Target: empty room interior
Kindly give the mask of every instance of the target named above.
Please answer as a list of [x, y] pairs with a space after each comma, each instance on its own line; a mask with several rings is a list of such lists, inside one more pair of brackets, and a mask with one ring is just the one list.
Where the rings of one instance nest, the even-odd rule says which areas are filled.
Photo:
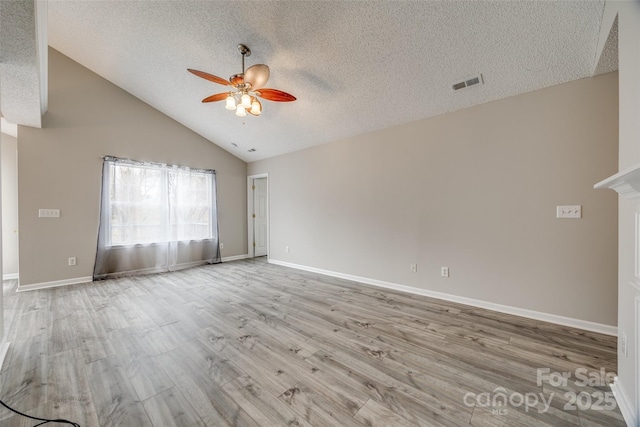
[[80, 1], [0, 0], [0, 152], [3, 291], [0, 297], [0, 427], [41, 425], [134, 426], [640, 426], [640, 1], [245, 1]]

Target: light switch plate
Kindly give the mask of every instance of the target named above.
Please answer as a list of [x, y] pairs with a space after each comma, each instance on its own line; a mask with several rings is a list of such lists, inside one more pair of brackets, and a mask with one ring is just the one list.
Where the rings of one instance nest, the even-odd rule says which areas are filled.
[[564, 205], [560, 206], [557, 206], [557, 218], [572, 219], [578, 219], [582, 217], [581, 212], [581, 205]]
[[60, 216], [60, 209], [39, 209], [38, 214], [39, 218], [59, 218]]

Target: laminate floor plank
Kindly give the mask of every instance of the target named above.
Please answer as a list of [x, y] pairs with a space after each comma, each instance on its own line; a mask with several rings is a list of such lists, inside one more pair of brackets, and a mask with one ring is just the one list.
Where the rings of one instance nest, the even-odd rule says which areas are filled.
[[136, 338], [144, 354], [151, 356], [155, 356], [179, 347], [179, 345], [159, 326], [143, 333], [136, 333]]
[[273, 364], [282, 363], [293, 377], [299, 381], [298, 385], [303, 384], [310, 390], [330, 403], [331, 407], [342, 411], [352, 417], [358, 409], [362, 407], [368, 398], [367, 394], [353, 388], [334, 377], [296, 357], [287, 349], [273, 345], [269, 342], [262, 343], [259, 336], [242, 341], [243, 345]]
[[24, 312], [18, 317], [11, 320], [12, 324], [16, 324], [23, 325], [23, 327], [19, 329], [10, 329], [7, 333], [7, 341], [16, 341], [35, 336], [47, 331], [49, 324], [49, 319], [45, 310], [41, 309], [29, 309], [28, 311]]
[[[73, 419], [84, 427], [119, 426], [270, 426], [546, 426], [615, 427], [625, 425], [619, 410], [585, 407], [570, 411], [571, 394], [583, 392], [595, 396], [611, 392], [607, 384], [580, 385], [574, 380], [561, 385], [537, 378], [538, 369], [545, 368], [552, 372], [616, 372], [617, 342], [614, 337], [401, 292], [368, 286], [352, 281], [276, 266], [259, 258], [193, 268], [172, 273], [114, 279], [50, 289], [16, 293], [17, 280], [3, 282], [5, 327], [11, 345], [0, 374], [0, 398], [24, 412], [41, 417]], [[480, 397], [500, 401], [501, 396], [538, 396], [548, 400], [548, 407], [539, 402], [529, 408], [509, 402], [504, 406], [485, 405]], [[0, 408], [0, 427], [31, 426], [35, 424]]]
[[[139, 333], [143, 334], [158, 327], [157, 323], [143, 310], [133, 301], [136, 299], [126, 295], [116, 295], [111, 298], [112, 303], [119, 310], [122, 315], [122, 320]], [[102, 286], [104, 282], [96, 282]]]
[[356, 427], [360, 427], [365, 426], [354, 418], [340, 411], [335, 410], [328, 401], [315, 393], [307, 386], [302, 384], [298, 384], [285, 391], [279, 398], [291, 407], [291, 409], [304, 418], [306, 422], [314, 426], [324, 426], [329, 427], [333, 426]]
[[[32, 427], [40, 422], [20, 415], [15, 414], [7, 418], [0, 420], [0, 427]], [[44, 418], [48, 418], [47, 413], [47, 408], [43, 405], [32, 410], [26, 411], [20, 411], [26, 414], [33, 417]], [[49, 423], [46, 427], [68, 427], [68, 424], [54, 423]]]
[[458, 401], [453, 400], [442, 394], [432, 393], [428, 391], [422, 391], [387, 374], [376, 365], [368, 363], [363, 363], [361, 355], [347, 350], [334, 349], [330, 358], [335, 366], [339, 365], [343, 371], [358, 373], [361, 378], [367, 378], [363, 381], [366, 385], [373, 380], [382, 387], [376, 387], [373, 398], [381, 397], [385, 404], [390, 405], [389, 409], [410, 421], [419, 424], [429, 422], [439, 425], [450, 425], [455, 426], [467, 424], [471, 417], [472, 408], [464, 407], [462, 399]]
[[99, 360], [116, 353], [111, 343], [108, 339], [107, 333], [98, 319], [100, 313], [90, 310], [84, 310], [76, 310], [76, 316], [73, 318], [77, 320], [75, 327], [75, 332], [78, 345], [82, 352], [86, 364]]
[[[45, 333], [16, 342], [16, 346], [11, 354], [11, 358], [0, 373], [0, 395], [6, 404], [23, 412], [30, 411], [46, 403], [48, 396], [48, 376], [47, 351], [47, 341]], [[0, 406], [0, 419], [10, 418], [13, 414], [8, 410]]]
[[217, 384], [223, 385], [235, 379], [244, 374], [244, 372], [229, 358], [224, 356], [222, 352], [215, 351], [197, 339], [193, 339], [181, 346], [181, 350], [185, 353], [186, 358], [185, 360], [197, 367], [201, 374], [207, 377]]
[[582, 427], [597, 427], [605, 425], [618, 426], [624, 426], [625, 422], [619, 411], [608, 411], [587, 409], [578, 411]]
[[175, 388], [170, 388], [144, 401], [143, 405], [152, 422], [155, 427], [204, 427], [206, 426], [196, 414], [194, 410], [185, 398], [183, 397], [181, 392]]
[[176, 345], [181, 346], [185, 343], [197, 337], [198, 332], [203, 329], [195, 327], [188, 321], [181, 319], [180, 321], [166, 325], [162, 326], [161, 329], [165, 335], [173, 341]]
[[202, 421], [207, 426], [231, 426], [213, 404], [205, 391], [199, 386], [200, 380], [192, 375], [189, 369], [184, 366], [183, 355], [179, 350], [175, 350], [155, 357], [162, 370], [173, 382]]
[[124, 366], [124, 370], [130, 382], [137, 394], [140, 400], [144, 400], [170, 389], [174, 387], [174, 383], [171, 380], [160, 368], [154, 357], [148, 356], [137, 357]]
[[155, 322], [158, 327], [177, 322], [181, 319], [175, 314], [176, 306], [165, 300], [157, 297], [155, 298], [149, 299], [145, 297], [138, 297], [132, 301], [139, 307]]
[[99, 307], [95, 307], [90, 311], [95, 315], [93, 320], [99, 324], [103, 331], [110, 332], [115, 330], [127, 328], [131, 326], [130, 322], [127, 321], [121, 310], [115, 305], [112, 299], [109, 299], [109, 301], [100, 305]]
[[152, 425], [135, 390], [124, 369], [118, 362], [115, 357], [111, 356], [85, 365], [88, 379], [98, 420], [98, 425], [106, 427], [127, 426], [133, 426], [148, 427]]
[[297, 380], [289, 368], [279, 361], [274, 362], [271, 358], [264, 359], [261, 355], [256, 352], [249, 351], [244, 347], [238, 345], [235, 340], [231, 340], [221, 353], [230, 358], [244, 372], [248, 374], [257, 381], [267, 390], [275, 396], [280, 395], [297, 383]]
[[98, 419], [86, 371], [82, 364], [70, 364], [68, 360], [82, 360], [84, 357], [82, 349], [77, 348], [55, 354], [47, 360], [48, 364], [47, 394], [48, 398], [43, 414], [48, 418], [73, 420], [80, 419], [85, 420], [86, 425], [99, 425]]
[[303, 335], [282, 323], [276, 322], [271, 322], [267, 324], [264, 322], [259, 322], [254, 320], [247, 323], [244, 328], [246, 332], [262, 335], [268, 338], [272, 342], [279, 345], [281, 351], [287, 350], [298, 357], [302, 359], [316, 352], [319, 349], [308, 341], [311, 336]]
[[126, 366], [135, 360], [141, 358], [148, 357], [138, 339], [138, 335], [132, 327], [112, 331], [108, 333], [108, 339], [111, 342], [115, 352], [114, 356], [121, 366]]
[[244, 375], [224, 385], [223, 388], [260, 426], [288, 426], [309, 427], [313, 426], [292, 410], [290, 406], [270, 393], [263, 390], [260, 384], [255, 381], [248, 375]]
[[377, 402], [375, 400], [369, 399], [361, 409], [356, 413], [355, 418], [365, 425], [371, 427], [385, 427], [389, 426], [400, 427], [412, 427], [414, 425]]
[[[173, 370], [167, 372], [185, 396], [187, 397], [182, 381], [187, 375], [192, 380], [191, 387], [196, 388], [209, 401], [211, 409], [214, 409], [229, 425], [245, 427], [252, 426], [258, 427], [258, 425], [238, 403], [236, 402], [223, 390], [221, 385], [211, 381], [209, 377], [200, 375], [200, 368], [194, 364], [190, 363], [185, 363], [185, 357], [188, 352], [178, 348], [177, 350], [166, 354], [174, 359], [174, 363], [172, 366]], [[180, 367], [176, 362], [179, 357]]]
[[[393, 386], [401, 389], [414, 390], [418, 392], [437, 395], [440, 400], [450, 405], [456, 406], [463, 402], [465, 392], [481, 393], [489, 389], [494, 389], [505, 384], [490, 381], [446, 363], [438, 362], [437, 358], [426, 357], [419, 353], [413, 353], [404, 351], [371, 338], [364, 339], [353, 332], [349, 332], [350, 339], [344, 342], [351, 344], [343, 349], [351, 354], [357, 354], [361, 350], [365, 350], [375, 368], [397, 382]], [[525, 391], [537, 391], [535, 387], [530, 387]], [[460, 408], [464, 411], [468, 408]], [[461, 372], [466, 372], [462, 376]]]
[[616, 363], [612, 361], [612, 354], [608, 357], [581, 352], [569, 348], [565, 345], [560, 345], [552, 344], [542, 345], [536, 342], [516, 337], [512, 337], [510, 347], [517, 351], [528, 352], [528, 356], [533, 359], [532, 354], [539, 356], [539, 361], [544, 363], [546, 367], [550, 362], [556, 364], [559, 368], [566, 369], [577, 364], [589, 368], [597, 370], [604, 368], [608, 371], [615, 371]]

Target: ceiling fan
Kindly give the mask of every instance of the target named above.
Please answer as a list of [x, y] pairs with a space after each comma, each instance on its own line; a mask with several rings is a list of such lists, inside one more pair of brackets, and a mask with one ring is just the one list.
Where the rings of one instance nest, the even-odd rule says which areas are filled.
[[225, 108], [229, 110], [235, 110], [237, 116], [245, 117], [247, 113], [258, 116], [262, 113], [262, 106], [258, 98], [262, 98], [268, 100], [278, 102], [287, 102], [296, 101], [295, 97], [285, 92], [275, 89], [263, 88], [269, 78], [270, 74], [269, 67], [264, 64], [256, 64], [250, 67], [245, 72], [245, 56], [250, 56], [251, 51], [245, 44], [238, 44], [238, 50], [242, 56], [242, 73], [231, 76], [228, 81], [219, 77], [205, 72], [192, 69], [187, 70], [197, 76], [212, 82], [223, 85], [233, 87], [232, 91], [215, 94], [203, 99], [202, 102], [205, 103], [226, 100]]

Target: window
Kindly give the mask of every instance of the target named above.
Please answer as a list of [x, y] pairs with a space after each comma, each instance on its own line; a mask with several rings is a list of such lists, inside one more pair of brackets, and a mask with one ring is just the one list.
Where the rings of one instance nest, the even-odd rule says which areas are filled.
[[94, 280], [132, 274], [140, 274], [178, 269], [206, 263], [221, 262], [218, 235], [216, 191], [216, 176], [213, 170], [192, 169], [185, 167], [145, 163], [106, 156], [103, 167], [102, 194], [98, 248], [94, 270]]
[[140, 165], [121, 162], [110, 164], [109, 200], [110, 218], [109, 226], [108, 245], [125, 245], [164, 242], [171, 240], [182, 241], [209, 239], [213, 237], [212, 216], [212, 197], [213, 174], [184, 168]]
[[206, 173], [178, 171], [169, 171], [168, 175], [170, 194], [170, 204], [175, 205], [175, 209], [170, 210], [170, 217], [171, 233], [178, 241], [197, 240], [212, 238], [211, 208], [212, 204], [211, 196], [212, 192], [212, 175]]
[[164, 195], [166, 188], [163, 171], [158, 168], [132, 165], [121, 163], [111, 163], [110, 168], [109, 197], [110, 220], [109, 225], [110, 229], [108, 245], [121, 245], [160, 242], [167, 241], [165, 214], [164, 214], [166, 202]]

